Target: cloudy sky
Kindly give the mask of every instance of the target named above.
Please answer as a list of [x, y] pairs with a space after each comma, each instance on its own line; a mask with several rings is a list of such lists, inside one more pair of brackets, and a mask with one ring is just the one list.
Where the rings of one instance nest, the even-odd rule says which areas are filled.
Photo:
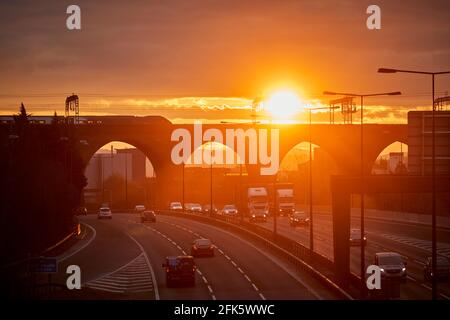
[[[298, 0], [196, 0], [60, 1], [6, 0], [0, 2], [0, 114], [15, 112], [22, 100], [32, 114], [62, 112], [65, 96], [75, 93], [80, 96], [81, 114], [129, 114], [146, 115], [161, 114], [173, 120], [206, 119], [249, 119], [249, 107], [256, 96], [268, 96], [278, 89], [288, 89], [297, 93], [306, 106], [328, 104], [329, 98], [321, 94], [325, 90], [365, 93], [402, 90], [403, 96], [368, 100], [368, 118], [375, 122], [405, 122], [408, 109], [430, 107], [430, 77], [401, 74], [376, 74], [379, 67], [427, 70], [450, 70], [450, 4], [448, 0], [373, 1], [357, 0], [314, 1]], [[66, 29], [66, 7], [71, 4], [80, 5], [82, 30], [70, 31]], [[381, 7], [381, 30], [368, 30], [366, 26], [366, 9], [372, 3]], [[436, 88], [439, 96], [450, 90], [450, 76], [439, 76]], [[293, 119], [304, 120], [306, 114], [299, 112]], [[327, 118], [324, 114], [315, 116], [317, 121]]]

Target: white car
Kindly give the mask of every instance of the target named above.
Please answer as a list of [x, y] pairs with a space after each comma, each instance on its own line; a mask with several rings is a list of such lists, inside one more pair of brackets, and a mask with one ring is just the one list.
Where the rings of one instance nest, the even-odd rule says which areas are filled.
[[350, 232], [350, 238], [349, 240], [350, 246], [359, 246], [363, 245], [366, 246], [367, 244], [367, 239], [365, 235], [364, 236], [362, 242], [361, 239], [361, 230], [359, 229], [351, 229]]
[[108, 207], [101, 207], [99, 210], [98, 215], [98, 219], [104, 219], [102, 218], [108, 219], [112, 219], [112, 213], [110, 208]]
[[202, 212], [202, 208], [200, 204], [196, 203], [187, 203], [186, 205], [185, 203], [185, 208], [186, 212], [191, 213], [200, 213]]
[[171, 202], [169, 206], [169, 209], [172, 211], [182, 211], [183, 209], [182, 204], [179, 202]]
[[225, 205], [221, 211], [221, 214], [224, 215], [230, 216], [234, 216], [238, 214], [238, 212], [237, 208], [233, 205]]
[[146, 207], [143, 205], [136, 205], [134, 209], [135, 213], [140, 213], [146, 210]]

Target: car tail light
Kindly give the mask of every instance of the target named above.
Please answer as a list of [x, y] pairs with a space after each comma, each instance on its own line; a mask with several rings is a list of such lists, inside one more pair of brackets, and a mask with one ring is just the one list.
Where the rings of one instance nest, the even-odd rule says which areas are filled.
[[166, 272], [168, 273], [170, 271], [169, 268], [166, 268]]

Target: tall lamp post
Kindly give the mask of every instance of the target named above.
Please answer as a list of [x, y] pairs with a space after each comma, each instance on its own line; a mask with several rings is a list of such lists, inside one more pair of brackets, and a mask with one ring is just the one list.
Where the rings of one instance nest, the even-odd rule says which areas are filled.
[[324, 91], [324, 94], [329, 95], [341, 95], [360, 98], [360, 165], [360, 205], [361, 209], [360, 220], [361, 230], [360, 236], [362, 244], [361, 246], [360, 261], [361, 292], [361, 294], [364, 298], [366, 289], [365, 284], [365, 276], [366, 272], [365, 267], [365, 247], [363, 241], [365, 234], [365, 227], [364, 196], [365, 192], [364, 183], [364, 161], [363, 144], [364, 140], [363, 136], [364, 112], [364, 97], [384, 96], [388, 96], [401, 95], [401, 92], [392, 92], [378, 93], [366, 94], [344, 93], [338, 92]]
[[182, 167], [182, 213], [185, 213], [185, 160], [183, 160]]
[[[420, 74], [431, 75], [432, 85], [432, 271], [433, 275], [437, 274], [436, 273], [437, 253], [437, 246], [436, 223], [436, 173], [435, 140], [435, 75], [450, 74], [450, 71], [434, 72], [419, 71], [407, 70], [403, 70], [387, 68], [379, 68], [378, 71], [380, 73], [405, 73]], [[432, 299], [435, 300], [437, 299], [437, 280], [435, 276], [432, 276]]]
[[213, 181], [212, 183], [213, 175], [213, 170], [212, 153], [212, 144], [213, 142], [211, 140], [210, 145], [210, 217], [214, 216], [213, 215]]

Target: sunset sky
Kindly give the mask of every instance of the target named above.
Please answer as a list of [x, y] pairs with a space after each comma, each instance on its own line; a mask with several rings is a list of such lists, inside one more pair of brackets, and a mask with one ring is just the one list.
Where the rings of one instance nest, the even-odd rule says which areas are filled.
[[[190, 121], [194, 119], [223, 120], [250, 119], [250, 106], [254, 98], [261, 95], [267, 97], [279, 90], [288, 90], [299, 96], [302, 107], [326, 105], [330, 98], [322, 95], [324, 90], [364, 93], [391, 91], [402, 91], [403, 96], [367, 99], [367, 120], [374, 122], [406, 122], [406, 111], [430, 106], [431, 79], [427, 76], [377, 73], [379, 67], [441, 71], [450, 71], [450, 4], [449, 0], [409, 1], [330, 1], [274, 0], [208, 1], [204, 0], [160, 1], [18, 1], [0, 2], [0, 114], [9, 114], [16, 111], [22, 101], [32, 114], [64, 113], [65, 96], [75, 93], [80, 96], [81, 114], [114, 114], [163, 115], [173, 121]], [[66, 30], [66, 7], [74, 3], [81, 7], [82, 31]], [[366, 26], [366, 7], [377, 3], [381, 9], [381, 30], [368, 30]], [[437, 96], [445, 95], [450, 89], [450, 75], [437, 77]], [[289, 120], [304, 121], [307, 117], [301, 110]], [[326, 121], [327, 114], [314, 116], [314, 121]], [[260, 119], [270, 118], [269, 114], [261, 112]]]

